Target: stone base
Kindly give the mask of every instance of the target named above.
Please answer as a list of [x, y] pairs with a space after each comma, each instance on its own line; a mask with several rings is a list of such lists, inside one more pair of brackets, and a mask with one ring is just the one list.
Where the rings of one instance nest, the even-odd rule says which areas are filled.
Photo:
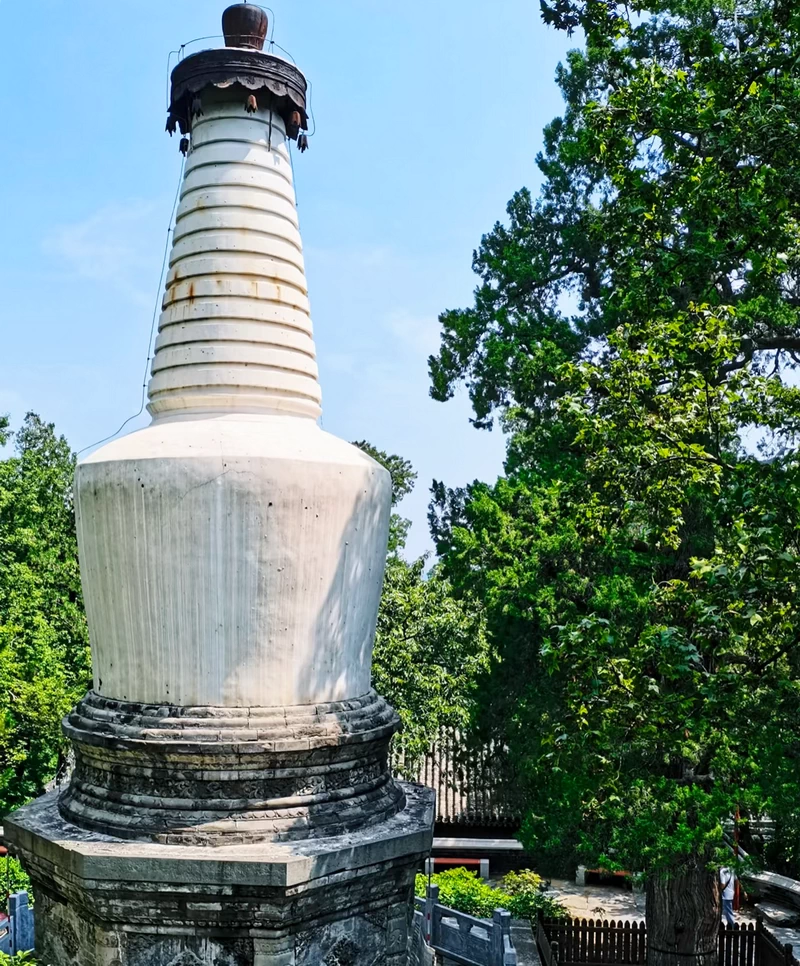
[[167, 845], [125, 840], [77, 828], [61, 817], [55, 792], [7, 817], [4, 825], [6, 842], [22, 860], [35, 885], [37, 955], [46, 966], [404, 966], [414, 875], [432, 846], [433, 792], [418, 786], [403, 786], [406, 807], [384, 822], [359, 831], [328, 839], [218, 847]]

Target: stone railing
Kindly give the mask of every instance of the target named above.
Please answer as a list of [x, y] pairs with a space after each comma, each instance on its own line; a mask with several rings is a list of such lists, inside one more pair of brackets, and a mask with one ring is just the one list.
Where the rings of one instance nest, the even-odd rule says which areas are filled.
[[[505, 910], [495, 909], [492, 920], [481, 919], [441, 906], [438, 901], [439, 886], [430, 885], [425, 898], [415, 897], [414, 934], [421, 935], [424, 946], [445, 958], [451, 957], [471, 966], [517, 966], [517, 955], [511, 939], [511, 914]], [[425, 963], [424, 955], [418, 951], [414, 961]]]
[[0, 922], [0, 952], [10, 955], [31, 950], [34, 945], [34, 928], [33, 911], [29, 904], [28, 893], [23, 891], [10, 895], [8, 901], [8, 917], [4, 922]]

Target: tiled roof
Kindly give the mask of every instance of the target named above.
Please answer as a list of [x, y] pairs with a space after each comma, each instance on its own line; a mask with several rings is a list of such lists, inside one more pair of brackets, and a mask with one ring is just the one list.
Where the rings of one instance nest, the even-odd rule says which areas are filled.
[[456, 729], [447, 729], [442, 731], [417, 768], [407, 768], [401, 752], [395, 756], [394, 767], [398, 775], [412, 778], [419, 783], [435, 790], [437, 795], [437, 823], [464, 826], [488, 826], [511, 827], [518, 825], [518, 815], [510, 803], [509, 786], [501, 777], [501, 769], [497, 766], [503, 751], [492, 744], [481, 747], [471, 747]]

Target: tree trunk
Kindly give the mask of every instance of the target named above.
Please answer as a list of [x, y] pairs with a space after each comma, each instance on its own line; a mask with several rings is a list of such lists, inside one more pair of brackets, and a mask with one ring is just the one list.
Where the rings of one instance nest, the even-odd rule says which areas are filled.
[[699, 866], [671, 879], [648, 878], [646, 889], [646, 915], [648, 958], [648, 966], [717, 966], [721, 907], [720, 892], [717, 874]]

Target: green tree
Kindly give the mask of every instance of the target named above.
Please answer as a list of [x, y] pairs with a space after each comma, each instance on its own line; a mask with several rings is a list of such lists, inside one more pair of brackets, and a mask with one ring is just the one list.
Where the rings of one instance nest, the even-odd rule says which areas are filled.
[[[75, 457], [64, 438], [56, 435], [52, 424], [46, 424], [30, 412], [13, 438], [17, 452], [0, 461], [0, 811], [5, 812], [42, 793], [45, 786], [64, 765], [67, 748], [60, 727], [61, 719], [90, 686], [90, 655], [80, 587], [72, 496]], [[0, 442], [5, 445], [10, 441], [7, 418], [0, 424]]]
[[361, 440], [353, 444], [378, 462], [390, 473], [392, 484], [392, 509], [388, 547], [389, 556], [397, 555], [405, 546], [411, 522], [396, 512], [396, 508], [403, 498], [412, 492], [418, 477], [411, 463], [398, 455], [392, 455], [378, 449], [368, 442]]
[[647, 873], [650, 964], [714, 963], [720, 910], [714, 865], [723, 859], [723, 823], [736, 812], [769, 813], [796, 831], [800, 781], [800, 461], [798, 457], [800, 333], [800, 72], [800, 7], [787, 0], [614, 2], [610, 0], [555, 0], [541, 4], [545, 20], [560, 30], [582, 29], [586, 44], [557, 72], [566, 110], [545, 131], [539, 198], [521, 190], [508, 205], [508, 221], [485, 236], [473, 262], [481, 281], [472, 307], [442, 314], [442, 347], [430, 363], [434, 397], [444, 400], [466, 382], [478, 427], [500, 420], [509, 437], [505, 478], [455, 493], [436, 485], [431, 520], [447, 576], [458, 591], [485, 600], [490, 636], [500, 657], [482, 691], [483, 724], [507, 744], [529, 806], [523, 839], [537, 853], [570, 854]]
[[417, 475], [410, 463], [399, 456], [388, 454], [363, 441], [355, 444], [383, 465], [392, 475], [392, 512], [386, 568], [373, 657], [373, 682], [376, 690], [390, 701], [402, 720], [402, 731], [396, 740], [399, 766], [406, 769], [410, 777], [442, 727], [468, 728], [470, 722], [477, 681], [488, 666], [488, 652], [482, 608], [470, 597], [455, 599], [449, 583], [438, 566], [426, 573], [426, 557], [409, 562], [402, 555], [410, 524], [396, 509], [401, 500], [412, 491]]

